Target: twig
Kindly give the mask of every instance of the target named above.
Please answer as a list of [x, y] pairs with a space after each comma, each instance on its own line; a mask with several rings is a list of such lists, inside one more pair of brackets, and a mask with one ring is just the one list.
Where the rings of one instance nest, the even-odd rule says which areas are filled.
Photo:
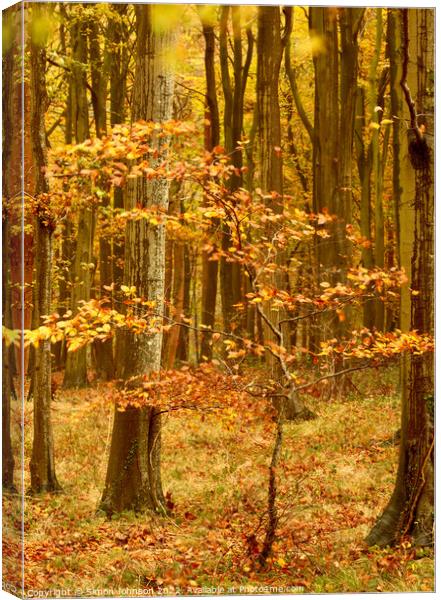
[[275, 540], [277, 527], [279, 519], [276, 502], [277, 496], [277, 483], [276, 478], [277, 470], [283, 439], [283, 434], [284, 412], [282, 407], [279, 413], [277, 424], [276, 436], [273, 449], [271, 461], [269, 468], [268, 499], [268, 523], [264, 543], [258, 558], [261, 567], [264, 567], [271, 552]]

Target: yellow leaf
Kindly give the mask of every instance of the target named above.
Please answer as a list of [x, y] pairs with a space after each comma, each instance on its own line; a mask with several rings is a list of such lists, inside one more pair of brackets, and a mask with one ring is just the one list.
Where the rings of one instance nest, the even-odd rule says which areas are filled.
[[276, 560], [277, 564], [281, 567], [284, 567], [286, 565], [286, 561], [282, 558], [281, 557]]

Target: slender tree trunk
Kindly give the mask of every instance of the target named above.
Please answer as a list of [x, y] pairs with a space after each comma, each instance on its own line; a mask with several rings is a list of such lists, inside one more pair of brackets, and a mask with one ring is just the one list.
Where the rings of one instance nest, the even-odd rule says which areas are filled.
[[[276, 213], [283, 211], [283, 186], [281, 142], [280, 108], [278, 99], [279, 73], [286, 35], [289, 30], [291, 8], [286, 9], [286, 17], [285, 38], [281, 32], [281, 16], [279, 7], [261, 6], [258, 10], [257, 67], [256, 99], [257, 103], [260, 176], [260, 186], [263, 193], [270, 196], [269, 206]], [[265, 340], [272, 342], [289, 351], [289, 328], [279, 324], [285, 315], [284, 309], [271, 310], [271, 306], [264, 306], [260, 318], [266, 320], [262, 327]], [[274, 401], [275, 407], [283, 409], [285, 419], [297, 418], [304, 410], [304, 406], [298, 397], [291, 395], [289, 400], [285, 401], [283, 407], [279, 407], [279, 400]], [[271, 378], [280, 382], [283, 377], [279, 362], [274, 356], [267, 353], [266, 360], [271, 372]], [[268, 283], [283, 291], [286, 287], [286, 278], [279, 268]], [[286, 265], [286, 253], [278, 251], [276, 261], [279, 266]], [[270, 240], [274, 232], [270, 225], [264, 235]], [[279, 331], [278, 337], [273, 333], [273, 328]], [[271, 328], [266, 321], [273, 323]]]
[[[335, 284], [345, 282], [347, 269], [350, 264], [350, 247], [346, 238], [346, 226], [352, 221], [352, 160], [353, 138], [357, 93], [358, 53], [358, 37], [365, 9], [311, 7], [309, 24], [311, 35], [322, 37], [323, 49], [317, 51], [313, 57], [315, 76], [315, 100], [313, 166], [313, 212], [328, 211], [333, 217], [328, 226], [329, 238], [317, 238], [318, 283], [322, 280]], [[313, 348], [317, 349], [320, 339], [343, 334], [348, 327], [350, 315], [347, 311], [344, 321], [333, 315], [319, 320], [312, 341]], [[338, 24], [340, 28], [340, 43], [339, 47]]]
[[[47, 164], [46, 138], [44, 117], [48, 102], [45, 79], [46, 50], [31, 39], [30, 46], [31, 95], [31, 125], [32, 153], [36, 178], [35, 193], [38, 202], [36, 232], [36, 273], [37, 291], [35, 307], [39, 322], [41, 316], [51, 314], [52, 275], [52, 235], [55, 224], [51, 219], [48, 195], [49, 189], [45, 171]], [[32, 453], [30, 464], [31, 490], [35, 493], [55, 491], [60, 489], [55, 473], [54, 450], [51, 416], [51, 344], [49, 339], [41, 342], [35, 353], [35, 361], [33, 382], [34, 416], [33, 422], [34, 430]], [[37, 18], [43, 9], [38, 5], [33, 5], [31, 18]]]
[[[190, 295], [192, 279], [192, 270], [191, 265], [189, 245], [185, 243], [183, 250], [184, 274], [183, 305], [183, 314], [187, 316], [191, 313], [190, 301]], [[180, 328], [180, 331], [176, 356], [177, 360], [184, 362], [188, 361], [189, 357], [189, 330], [186, 328]]]
[[[215, 34], [213, 25], [203, 21], [203, 33], [205, 44], [204, 60], [205, 64], [206, 92], [206, 106], [205, 110], [207, 123], [205, 133], [205, 149], [210, 152], [215, 147], [219, 145], [220, 139], [220, 128], [219, 113], [216, 90], [215, 57]], [[219, 260], [210, 260], [213, 251], [202, 251], [202, 278], [201, 301], [201, 323], [205, 326], [212, 329], [215, 323], [215, 315], [217, 292], [218, 268]], [[202, 334], [201, 343], [201, 355], [209, 361], [212, 357], [212, 335], [207, 331]], [[213, 219], [213, 229], [218, 227], [218, 221]]]
[[[374, 238], [375, 242], [374, 258], [376, 268], [384, 269], [384, 221], [381, 174], [380, 124], [384, 116], [382, 110], [378, 110], [378, 106], [384, 108], [384, 97], [381, 104], [377, 104], [377, 67], [381, 55], [383, 31], [383, 12], [382, 8], [376, 8], [376, 41], [374, 59], [371, 64], [370, 75], [370, 89], [371, 99], [370, 103], [371, 119], [375, 127], [372, 131], [371, 143], [372, 155], [372, 162], [373, 184], [375, 208], [375, 234]], [[384, 328], [384, 303], [381, 301], [375, 301], [375, 327], [381, 332]]]
[[179, 324], [181, 322], [184, 305], [184, 271], [185, 267], [184, 256], [184, 244], [179, 241], [175, 241], [173, 245], [173, 271], [172, 294], [173, 302], [174, 320], [178, 323], [171, 328], [168, 336], [167, 353], [164, 364], [165, 368], [173, 369], [177, 355], [180, 335], [182, 328]]
[[[229, 190], [233, 192], [243, 185], [242, 169], [242, 152], [237, 146], [242, 136], [243, 120], [243, 103], [252, 51], [252, 39], [248, 38], [248, 53], [243, 64], [241, 12], [240, 6], [222, 6], [221, 11], [219, 41], [221, 76], [222, 87], [224, 96], [224, 129], [225, 151], [230, 156], [235, 169], [228, 183]], [[220, 263], [220, 277], [222, 306], [224, 329], [228, 331], [235, 328], [240, 328], [244, 325], [238, 317], [234, 306], [243, 299], [241, 265], [236, 262], [229, 262], [222, 256]], [[233, 35], [233, 80], [230, 75], [228, 46], [229, 48], [228, 22], [230, 10]], [[225, 222], [222, 228], [222, 247], [225, 251], [232, 245], [231, 229]]]
[[[180, 335], [183, 328], [178, 324], [181, 323], [184, 307], [184, 295], [185, 285], [184, 281], [185, 265], [185, 242], [178, 239], [166, 239], [166, 245], [165, 268], [165, 282], [164, 297], [166, 304], [164, 311], [165, 316], [172, 319], [176, 322], [164, 335], [162, 347], [162, 356], [161, 363], [165, 369], [173, 369], [177, 355], [179, 345]], [[179, 198], [180, 182], [173, 181], [170, 186], [169, 215], [174, 215], [177, 217], [183, 208]]]
[[[361, 251], [362, 257], [362, 265], [367, 269], [372, 269], [374, 265], [373, 243], [372, 236], [371, 181], [372, 163], [372, 147], [370, 143], [366, 149], [363, 141], [364, 129], [367, 125], [366, 121], [365, 100], [365, 92], [363, 87], [359, 86], [358, 90], [357, 105], [357, 117], [355, 123], [355, 143], [357, 151], [357, 161], [359, 177], [361, 186], [360, 195], [360, 231], [364, 240], [364, 244]], [[375, 322], [375, 304], [373, 300], [369, 299], [363, 304], [363, 325], [369, 329], [373, 329]]]
[[[113, 281], [113, 276], [112, 247], [110, 235], [106, 231], [106, 222], [108, 218], [106, 214], [105, 209], [110, 205], [110, 191], [107, 185], [103, 182], [102, 186], [104, 194], [101, 199], [101, 205], [104, 210], [104, 214], [99, 214], [100, 221], [99, 254], [99, 296], [109, 297], [109, 293], [104, 286], [110, 287]], [[93, 347], [95, 358], [95, 368], [98, 379], [109, 381], [115, 378], [115, 368], [113, 352], [113, 339], [95, 341]]]
[[[128, 8], [128, 4], [113, 4], [112, 9], [116, 14], [116, 18], [111, 21], [108, 28], [110, 63], [110, 123], [112, 127], [117, 124], [123, 123], [125, 118], [125, 100], [127, 84], [127, 75], [129, 59], [127, 48], [128, 29], [125, 18]], [[124, 235], [113, 237], [113, 278], [116, 288], [116, 296], [123, 281], [124, 263]], [[123, 188], [114, 188], [113, 197], [113, 209], [124, 209]]]
[[[331, 214], [335, 214], [335, 206], [338, 184], [338, 118], [339, 113], [338, 100], [338, 52], [337, 11], [332, 8], [311, 7], [309, 13], [309, 24], [311, 37], [320, 36], [324, 46], [323, 52], [317, 51], [313, 56], [315, 79], [313, 166], [313, 212], [318, 213], [326, 210]], [[338, 248], [335, 233], [331, 227], [330, 237], [323, 239], [317, 237], [316, 243], [317, 285], [322, 280], [331, 281], [334, 277], [334, 267], [338, 268]], [[316, 323], [310, 338], [311, 350], [317, 351], [321, 339], [331, 337], [330, 324]]]
[[[123, 412], [115, 410], [114, 424], [105, 487], [101, 503], [102, 509], [108, 514], [128, 509], [140, 510], [146, 508], [165, 512], [165, 503], [162, 490], [160, 471], [161, 426], [160, 415], [153, 406], [138, 408], [130, 406]], [[162, 122], [172, 117], [173, 78], [169, 59], [174, 37], [171, 31], [157, 31], [154, 23], [156, 7], [152, 5], [138, 5], [136, 10], [137, 50], [132, 115], [134, 121], [141, 119]], [[163, 310], [164, 282], [165, 229], [163, 224], [153, 227], [140, 221], [127, 223], [125, 237], [125, 263], [124, 280], [126, 285], [136, 287], [138, 295], [156, 303], [156, 310], [160, 315]], [[120, 331], [117, 337], [117, 351], [118, 377], [130, 385], [129, 381], [160, 369], [162, 333], [135, 335], [128, 331]], [[156, 205], [163, 209], [168, 209], [168, 184], [166, 180], [147, 181], [143, 178], [133, 179], [128, 188], [126, 198], [126, 209], [129, 210], [138, 204], [144, 207]], [[168, 139], [156, 139], [159, 156], [164, 153]]]
[[[280, 213], [283, 208], [283, 187], [281, 143], [280, 108], [278, 99], [279, 73], [283, 49], [281, 37], [280, 7], [258, 7], [257, 70], [257, 78], [256, 97], [258, 112], [259, 157], [260, 173], [260, 186], [263, 193], [269, 195], [273, 193], [274, 200], [267, 200], [269, 207], [276, 213]], [[271, 311], [268, 313], [276, 328], [281, 317], [278, 311]], [[284, 281], [276, 274], [273, 283], [277, 288], [282, 289]], [[270, 226], [264, 234], [270, 240], [274, 232]], [[268, 327], [265, 327], [265, 334], [268, 339], [272, 339], [273, 335]], [[277, 369], [276, 362], [269, 356], [269, 364]], [[285, 263], [284, 259], [278, 256], [278, 265]], [[277, 339], [273, 340], [278, 343]]]
[[90, 68], [91, 74], [92, 104], [94, 115], [95, 128], [97, 137], [100, 138], [107, 133], [107, 113], [106, 108], [109, 60], [109, 54], [107, 46], [107, 35], [104, 40], [105, 46], [102, 54], [101, 49], [99, 35], [99, 29], [97, 17], [93, 16], [90, 20], [89, 27]]
[[[340, 44], [341, 48], [340, 59], [340, 107], [338, 149], [338, 193], [336, 207], [337, 222], [336, 233], [338, 250], [337, 275], [339, 281], [345, 283], [347, 270], [351, 265], [351, 243], [346, 236], [346, 227], [352, 223], [352, 215], [353, 211], [352, 200], [353, 193], [352, 178], [353, 144], [357, 94], [358, 62], [358, 51], [359, 35], [364, 15], [365, 8], [339, 8]], [[345, 312], [345, 320], [338, 323], [337, 330], [344, 333], [351, 330], [351, 320], [349, 308]]]
[[[89, 301], [92, 283], [93, 245], [95, 226], [95, 209], [91, 206], [86, 206], [80, 210], [74, 259], [72, 265], [71, 311], [75, 314], [78, 309], [78, 302], [82, 300]], [[71, 37], [73, 60], [73, 120], [75, 139], [77, 143], [81, 143], [90, 137], [88, 116], [88, 108], [85, 66], [87, 62], [87, 38], [88, 24], [83, 20], [77, 18], [71, 27]], [[67, 354], [66, 366], [63, 385], [68, 388], [70, 387], [77, 388], [86, 386], [88, 382], [87, 375], [87, 352], [85, 347]]]
[[[99, 28], [96, 16], [92, 16], [89, 25], [89, 38], [92, 102], [95, 124], [96, 136], [100, 138], [107, 133], [107, 114], [106, 107], [108, 80], [109, 62], [111, 58], [108, 47], [108, 36], [105, 37], [105, 46], [102, 54], [101, 52], [99, 36]], [[110, 205], [109, 186], [103, 181], [98, 184], [104, 193], [101, 199], [100, 211], [98, 215], [101, 235], [99, 235], [99, 296], [107, 296], [108, 292], [104, 291], [104, 286], [110, 286], [113, 281], [112, 256], [112, 242], [110, 236], [106, 235], [105, 226], [108, 217], [106, 210]], [[95, 368], [98, 379], [109, 380], [114, 379], [113, 339], [96, 341], [93, 345], [93, 355], [95, 359]]]
[[[71, 260], [74, 253], [73, 230], [73, 225], [71, 219], [67, 218], [62, 222], [60, 235], [61, 239], [59, 253], [57, 257], [59, 273], [58, 296], [58, 302], [57, 311], [61, 316], [65, 314], [70, 307]], [[72, 74], [68, 73], [67, 95], [65, 110], [64, 142], [68, 145], [73, 144], [72, 99], [72, 91], [73, 81]], [[61, 51], [63, 56], [67, 56], [66, 29], [66, 25], [68, 21], [68, 17], [65, 4], [60, 3], [60, 12], [62, 19], [60, 26], [60, 37]], [[65, 367], [66, 359], [66, 345], [64, 340], [55, 343], [52, 347], [52, 351], [55, 357], [55, 362], [56, 368], [61, 369]]]

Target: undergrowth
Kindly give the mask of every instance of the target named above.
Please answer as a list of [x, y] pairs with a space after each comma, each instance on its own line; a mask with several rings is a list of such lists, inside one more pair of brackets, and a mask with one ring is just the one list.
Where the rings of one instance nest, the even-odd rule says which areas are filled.
[[[114, 595], [309, 592], [404, 592], [433, 590], [433, 553], [428, 550], [416, 550], [407, 546], [383, 550], [367, 548], [363, 540], [393, 490], [398, 447], [389, 441], [399, 427], [399, 399], [394, 390], [393, 373], [386, 373], [379, 382], [378, 374], [365, 374], [354, 379], [355, 389], [342, 400], [307, 399], [319, 418], [303, 423], [287, 423], [279, 474], [279, 524], [274, 551], [263, 571], [258, 568], [257, 558], [264, 537], [268, 468], [274, 432], [274, 423], [239, 407], [205, 413], [189, 410], [174, 412], [164, 418], [162, 474], [170, 516], [166, 518], [148, 514], [125, 513], [109, 520], [96, 511], [104, 481], [113, 414], [106, 385], [75, 392], [60, 390], [53, 405], [57, 474], [64, 493], [25, 498], [25, 582], [27, 590], [51, 590], [51, 595]], [[32, 427], [32, 406], [26, 403], [26, 466], [30, 458]], [[13, 549], [6, 535], [5, 579], [12, 578]], [[11, 497], [3, 498], [6, 515], [13, 510]], [[25, 485], [29, 485], [29, 474], [26, 470]]]

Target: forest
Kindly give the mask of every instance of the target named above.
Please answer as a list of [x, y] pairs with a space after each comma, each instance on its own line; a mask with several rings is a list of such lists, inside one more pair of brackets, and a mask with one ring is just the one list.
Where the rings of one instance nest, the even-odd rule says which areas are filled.
[[2, 292], [2, 373], [3, 589], [21, 597], [68, 597], [434, 591], [434, 9], [311, 6], [25, 2], [3, 11]]

